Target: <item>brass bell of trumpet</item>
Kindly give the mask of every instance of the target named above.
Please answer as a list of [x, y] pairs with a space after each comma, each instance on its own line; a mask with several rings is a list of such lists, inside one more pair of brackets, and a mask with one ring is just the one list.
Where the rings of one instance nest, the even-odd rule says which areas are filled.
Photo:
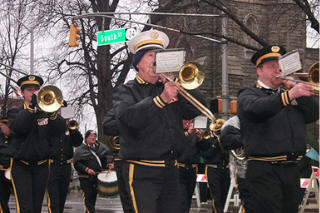
[[59, 109], [60, 109], [63, 104], [63, 96], [61, 90], [57, 87], [52, 85], [48, 85], [43, 87], [39, 90], [37, 97], [37, 105], [39, 109], [45, 112], [49, 112], [50, 113], [55, 112]]
[[215, 137], [218, 137], [219, 139], [220, 134], [219, 132], [221, 129], [223, 125], [226, 121], [226, 120], [219, 118], [221, 119], [216, 119], [215, 122], [210, 123], [209, 128], [204, 130], [200, 129], [197, 131], [199, 132], [198, 135], [200, 139], [200, 140], [207, 139]]
[[209, 127], [210, 129], [211, 130], [215, 132], [216, 132], [220, 131], [223, 125], [223, 124], [227, 121], [221, 118], [217, 119], [216, 120], [213, 124], [212, 122]]
[[205, 77], [205, 73], [202, 68], [198, 63], [192, 62], [188, 62], [181, 66], [181, 67], [179, 71], [179, 80], [182, 87], [189, 90], [194, 89], [200, 86], [203, 82]]
[[67, 120], [67, 125], [68, 129], [73, 130], [77, 129], [78, 127], [79, 126], [77, 121], [75, 120], [69, 120], [68, 122]]

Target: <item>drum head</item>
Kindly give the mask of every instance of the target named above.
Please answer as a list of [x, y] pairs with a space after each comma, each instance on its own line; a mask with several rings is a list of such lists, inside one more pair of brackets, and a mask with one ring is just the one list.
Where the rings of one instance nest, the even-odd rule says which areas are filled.
[[114, 171], [108, 171], [110, 172], [104, 171], [106, 172], [103, 172], [99, 174], [98, 175], [97, 177], [99, 181], [104, 182], [102, 183], [107, 183], [116, 182], [117, 180], [116, 172]]

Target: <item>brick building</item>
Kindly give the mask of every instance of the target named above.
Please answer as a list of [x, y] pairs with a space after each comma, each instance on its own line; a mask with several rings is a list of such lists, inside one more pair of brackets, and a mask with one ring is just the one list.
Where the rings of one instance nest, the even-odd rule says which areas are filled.
[[[306, 25], [304, 12], [300, 9], [290, 0], [227, 0], [222, 2], [232, 9], [234, 15], [250, 29], [269, 44], [279, 44], [285, 47], [288, 51], [298, 48], [304, 72], [308, 70], [311, 65], [319, 60], [319, 49], [306, 48]], [[187, 60], [197, 60], [202, 61], [206, 72], [206, 77], [204, 82], [200, 88], [205, 92], [208, 103], [222, 96], [222, 69], [223, 45], [218, 43], [202, 39], [189, 35], [185, 35], [170, 31], [165, 31], [169, 35], [170, 41], [169, 48], [185, 48], [187, 52]], [[254, 51], [245, 48], [234, 43], [228, 42], [226, 46], [226, 64], [228, 75], [226, 100], [236, 99], [238, 90], [244, 86], [253, 85], [256, 81], [255, 65], [251, 64], [250, 59]], [[162, 21], [161, 25], [181, 30], [187, 32], [206, 32], [214, 34], [221, 34], [222, 30], [222, 17], [209, 18], [199, 17], [183, 17], [171, 16]], [[257, 48], [263, 47], [245, 34], [236, 23], [227, 17], [225, 32], [228, 36], [245, 42]], [[198, 6], [187, 10], [181, 10], [176, 12], [187, 13], [222, 14], [219, 10], [200, 1]], [[318, 148], [319, 127], [318, 123], [316, 124], [308, 125], [308, 141], [312, 141], [314, 147]], [[159, 0], [160, 4], [164, 4], [168, 0]], [[222, 114], [215, 114], [217, 118], [223, 116]], [[229, 113], [223, 117], [231, 116]]]
[[[306, 25], [304, 12], [300, 9], [290, 0], [271, 0], [267, 1], [259, 0], [229, 0], [223, 1], [243, 23], [260, 37], [270, 44], [279, 44], [284, 46], [288, 51], [298, 49], [300, 54], [304, 70], [307, 70], [311, 64], [317, 61], [319, 56], [318, 49], [312, 49], [306, 48]], [[187, 35], [180, 34], [171, 31], [167, 31], [170, 38], [170, 48], [185, 48], [187, 52], [187, 60], [197, 60], [202, 61], [206, 72], [206, 78], [201, 88], [205, 92], [208, 102], [218, 97], [222, 96], [222, 55], [224, 46], [221, 44]], [[256, 80], [255, 66], [251, 64], [250, 59], [254, 51], [245, 48], [233, 43], [228, 42], [227, 46], [227, 55], [226, 59], [228, 75], [228, 93], [227, 97], [231, 99], [236, 98], [238, 90], [245, 86], [254, 84]], [[188, 32], [206, 32], [214, 34], [221, 34], [222, 28], [222, 17], [209, 18], [199, 17], [183, 17], [171, 16], [164, 20], [161, 25], [178, 29]], [[228, 36], [245, 42], [257, 48], [263, 47], [245, 34], [236, 23], [227, 17], [225, 30]], [[198, 6], [190, 9], [176, 12], [215, 14], [222, 14], [219, 10], [200, 1]], [[160, 4], [165, 4], [168, 0], [159, 0]]]

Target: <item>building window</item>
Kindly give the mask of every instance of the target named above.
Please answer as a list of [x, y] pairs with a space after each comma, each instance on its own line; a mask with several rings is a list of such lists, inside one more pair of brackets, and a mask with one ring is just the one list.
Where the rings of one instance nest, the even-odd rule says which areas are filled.
[[[258, 31], [258, 26], [257, 21], [254, 15], [250, 14], [248, 14], [244, 19], [244, 23], [248, 28], [249, 29], [254, 33], [258, 35], [259, 29]], [[253, 46], [257, 46], [257, 42], [252, 39], [252, 38], [247, 35], [245, 35], [244, 38], [244, 42]], [[244, 49], [244, 57], [247, 59], [251, 58], [252, 54], [256, 51], [245, 48]]]

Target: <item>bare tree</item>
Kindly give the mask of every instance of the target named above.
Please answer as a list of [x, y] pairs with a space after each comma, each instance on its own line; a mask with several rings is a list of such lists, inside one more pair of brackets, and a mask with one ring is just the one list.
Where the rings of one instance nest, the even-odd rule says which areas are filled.
[[95, 17], [78, 19], [73, 17], [81, 14], [105, 12], [114, 12], [119, 6], [119, 0], [109, 1], [90, 0], [86, 3], [80, 1], [72, 1], [62, 4], [56, 1], [54, 7], [48, 2], [42, 2], [44, 8], [46, 8], [43, 13], [49, 13], [52, 18], [49, 25], [45, 26], [47, 30], [51, 31], [58, 28], [59, 30], [55, 32], [56, 38], [68, 35], [70, 23], [74, 23], [81, 28], [80, 47], [67, 47], [67, 40], [61, 40], [55, 50], [56, 50], [51, 57], [44, 57], [43, 61], [49, 64], [48, 74], [48, 78], [63, 79], [64, 84], [68, 91], [69, 95], [65, 93], [66, 97], [69, 96], [69, 100], [73, 105], [78, 107], [77, 109], [78, 115], [86, 113], [84, 106], [90, 105], [94, 110], [98, 126], [99, 140], [104, 140], [101, 122], [112, 105], [112, 98], [113, 88], [123, 83], [130, 69], [132, 56], [128, 52], [126, 44], [97, 46], [96, 35], [97, 31], [103, 31], [123, 27], [128, 27], [127, 22], [119, 21], [107, 18]]
[[29, 33], [25, 27], [28, 23], [28, 18], [30, 18], [30, 10], [29, 6], [33, 3], [28, 1], [7, 2], [5, 1], [1, 3], [0, 16], [2, 25], [0, 33], [1, 54], [0, 62], [5, 65], [0, 65], [0, 72], [6, 76], [6, 81], [1, 99], [2, 99], [1, 110], [1, 116], [5, 116], [7, 109], [9, 95], [13, 93], [13, 88], [17, 85], [10, 79], [16, 79], [22, 75], [14, 71], [13, 67], [21, 67], [26, 68], [20, 65], [22, 64], [29, 63], [27, 55], [21, 50], [30, 44]]
[[[150, 0], [132, 0], [132, 5], [128, 0], [126, 5], [120, 5], [124, 1], [117, 0], [109, 1], [93, 0], [85, 1], [77, 0], [73, 1], [29, 0], [27, 4], [22, 4], [23, 1], [19, 1], [24, 8], [29, 14], [25, 23], [31, 24], [37, 22], [37, 37], [45, 41], [46, 54], [37, 61], [38, 63], [37, 71], [46, 77], [46, 81], [50, 83], [55, 83], [59, 82], [63, 90], [65, 96], [77, 109], [79, 118], [87, 113], [85, 106], [92, 106], [96, 116], [99, 134], [99, 139], [103, 140], [101, 125], [102, 119], [110, 108], [112, 103], [112, 95], [114, 87], [123, 83], [130, 69], [132, 55], [128, 52], [126, 44], [99, 46], [97, 48], [96, 32], [123, 27], [138, 26], [139, 30], [146, 30], [150, 28], [149, 26], [134, 25], [129, 22], [115, 19], [98, 17], [75, 19], [74, 17], [81, 14], [107, 12], [113, 12], [118, 10], [135, 12], [140, 11], [142, 7], [150, 7], [149, 11], [164, 12], [182, 12], [190, 10], [197, 11], [200, 6], [213, 7], [227, 15], [238, 26], [240, 30], [258, 44], [262, 46], [268, 44], [265, 40], [244, 23], [228, 5], [228, 1], [191, 0], [187, 1], [169, 0], [164, 1]], [[224, 39], [229, 42], [254, 50], [258, 48], [257, 46], [235, 37], [228, 37], [220, 33], [204, 32], [199, 32], [180, 28], [180, 34], [193, 35], [206, 35], [213, 38]], [[27, 36], [28, 32], [21, 30], [24, 34], [15, 37], [22, 40], [23, 45], [17, 45], [16, 52], [11, 46], [9, 53], [3, 44], [3, 48], [2, 60], [15, 56], [21, 60], [26, 60], [25, 55], [21, 52], [21, 48], [28, 44]], [[68, 47], [67, 42], [70, 23], [76, 23], [81, 29], [81, 38], [79, 47]], [[150, 16], [149, 23], [158, 24], [167, 19], [167, 16]], [[132, 15], [114, 15], [114, 17], [120, 17], [129, 20], [137, 18]], [[19, 23], [13, 24], [8, 22], [8, 27], [18, 27]], [[16, 63], [11, 61], [3, 61], [8, 64], [16, 67]], [[2, 39], [4, 31], [1, 30], [0, 39]], [[11, 1], [2, 4], [6, 7]], [[304, 7], [312, 6], [304, 3]], [[12, 71], [6, 70], [11, 76]], [[4, 39], [2, 44], [8, 43]], [[298, 0], [295, 1], [298, 6]], [[6, 55], [10, 57], [3, 57]]]

